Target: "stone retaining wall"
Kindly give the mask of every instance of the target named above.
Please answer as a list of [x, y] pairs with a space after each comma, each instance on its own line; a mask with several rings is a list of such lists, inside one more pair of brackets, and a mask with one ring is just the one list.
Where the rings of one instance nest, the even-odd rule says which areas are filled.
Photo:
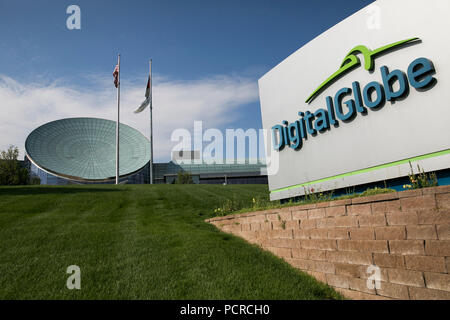
[[[306, 205], [282, 208], [214, 218], [206, 220], [222, 230], [243, 238], [252, 243], [256, 244], [282, 258], [294, 267], [304, 271], [335, 288], [345, 296], [354, 299], [450, 299], [450, 185], [421, 189]], [[369, 266], [377, 266], [381, 279], [374, 289], [369, 289], [367, 280], [373, 273]]]

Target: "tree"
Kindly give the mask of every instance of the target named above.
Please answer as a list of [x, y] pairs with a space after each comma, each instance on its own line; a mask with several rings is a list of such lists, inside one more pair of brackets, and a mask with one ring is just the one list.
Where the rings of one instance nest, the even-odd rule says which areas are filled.
[[27, 184], [30, 182], [28, 169], [21, 166], [18, 160], [19, 154], [19, 150], [16, 146], [10, 145], [7, 151], [2, 151], [0, 155], [0, 185], [22, 185]]

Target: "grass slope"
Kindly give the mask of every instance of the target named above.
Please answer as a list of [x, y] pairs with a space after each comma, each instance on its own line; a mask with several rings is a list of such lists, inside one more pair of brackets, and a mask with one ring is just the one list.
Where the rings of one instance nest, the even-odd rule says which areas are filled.
[[[238, 238], [221, 232], [204, 221], [222, 201], [236, 197], [249, 201], [253, 196], [267, 194], [267, 185], [241, 185], [233, 186], [211, 185], [122, 185], [118, 186], [34, 187], [0, 187], [0, 299], [322, 299], [339, 298], [338, 294], [329, 287], [316, 281], [311, 277], [292, 268], [285, 262]], [[66, 285], [67, 276], [66, 270], [69, 265], [78, 265], [81, 269], [81, 290], [67, 290]]]

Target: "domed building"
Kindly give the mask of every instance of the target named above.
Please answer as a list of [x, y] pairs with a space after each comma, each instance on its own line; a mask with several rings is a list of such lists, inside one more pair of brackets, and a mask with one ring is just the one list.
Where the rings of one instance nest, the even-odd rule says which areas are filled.
[[[27, 138], [25, 144], [25, 160], [28, 164], [30, 171], [41, 179], [41, 184], [61, 185], [66, 184], [111, 183], [115, 183], [116, 131], [116, 122], [108, 120], [95, 118], [68, 118], [47, 123], [34, 130]], [[145, 183], [145, 174], [144, 169], [150, 158], [150, 149], [149, 140], [138, 131], [124, 124], [120, 124], [120, 180], [130, 183]]]

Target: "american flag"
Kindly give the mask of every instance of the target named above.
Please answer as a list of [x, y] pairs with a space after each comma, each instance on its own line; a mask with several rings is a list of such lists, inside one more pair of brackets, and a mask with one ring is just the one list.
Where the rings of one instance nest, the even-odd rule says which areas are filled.
[[115, 87], [118, 88], [119, 82], [119, 78], [118, 80], [119, 74], [119, 66], [118, 63], [115, 67], [113, 72], [114, 82]]

